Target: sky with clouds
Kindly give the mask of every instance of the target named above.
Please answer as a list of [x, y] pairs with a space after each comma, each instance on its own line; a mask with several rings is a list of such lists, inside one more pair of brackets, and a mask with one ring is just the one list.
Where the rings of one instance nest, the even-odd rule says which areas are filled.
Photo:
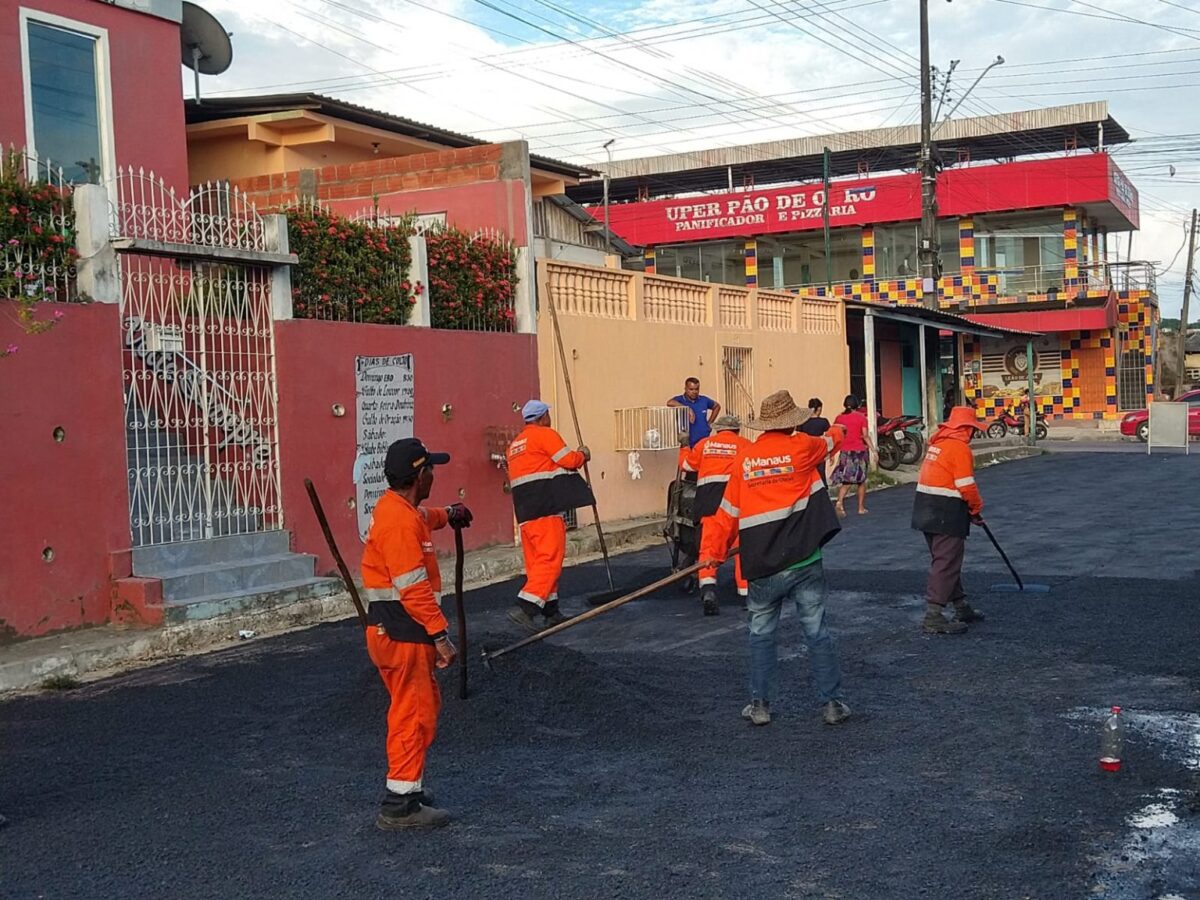
[[[693, 151], [787, 137], [910, 123], [918, 120], [918, 14], [915, 0], [593, 0], [243, 0], [201, 0], [233, 35], [234, 65], [222, 76], [204, 79], [203, 90], [210, 95], [312, 91], [493, 140], [524, 138], [540, 154], [584, 163], [604, 160], [603, 143], [613, 137], [614, 159]], [[1159, 292], [1164, 316], [1178, 315], [1184, 277], [1183, 228], [1200, 190], [1200, 0], [930, 0], [931, 60], [942, 73], [957, 59], [944, 111], [948, 111], [997, 54], [1006, 62], [988, 72], [955, 115], [980, 115], [1095, 100], [1109, 100], [1111, 114], [1137, 141], [1116, 151], [1116, 159], [1141, 192], [1142, 230], [1133, 237], [1132, 257], [1160, 261]]]

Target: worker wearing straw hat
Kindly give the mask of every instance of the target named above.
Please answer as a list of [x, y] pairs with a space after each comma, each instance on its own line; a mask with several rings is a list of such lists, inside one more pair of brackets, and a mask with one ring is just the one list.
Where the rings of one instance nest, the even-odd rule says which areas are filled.
[[739, 542], [743, 573], [750, 583], [748, 600], [751, 674], [750, 684], [751, 700], [741, 714], [755, 726], [771, 722], [770, 704], [775, 694], [778, 664], [776, 631], [784, 600], [794, 601], [805, 634], [818, 698], [826, 724], [838, 724], [850, 717], [850, 709], [842, 700], [841, 677], [836, 645], [825, 620], [825, 583], [820, 548], [841, 529], [817, 469], [840, 445], [845, 431], [836, 424], [822, 437], [793, 433], [812, 413], [797, 406], [788, 391], [779, 391], [763, 399], [756, 428], [764, 433], [737, 454], [733, 473], [711, 526], [705, 526], [700, 557], [709, 567], [721, 564], [734, 542]]

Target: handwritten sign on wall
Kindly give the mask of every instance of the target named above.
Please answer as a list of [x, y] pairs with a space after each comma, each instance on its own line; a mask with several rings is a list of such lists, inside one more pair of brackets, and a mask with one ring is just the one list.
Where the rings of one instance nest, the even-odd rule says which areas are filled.
[[386, 452], [391, 442], [413, 436], [415, 407], [413, 360], [412, 353], [397, 356], [375, 357], [356, 357], [356, 429], [357, 451], [355, 470], [357, 515], [360, 536], [365, 542], [373, 508], [388, 486], [383, 472]]

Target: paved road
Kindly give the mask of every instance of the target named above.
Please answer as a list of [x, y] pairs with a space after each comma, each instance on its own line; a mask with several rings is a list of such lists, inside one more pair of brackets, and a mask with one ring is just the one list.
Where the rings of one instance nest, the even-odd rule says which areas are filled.
[[[351, 623], [328, 625], [60, 693], [0, 705], [0, 806], [13, 822], [0, 832], [0, 896], [5, 898], [528, 897], [1200, 897], [1200, 718], [1196, 539], [1200, 531], [1200, 457], [1058, 454], [983, 470], [979, 478], [993, 526], [1027, 577], [1053, 586], [1048, 594], [990, 593], [1005, 577], [989, 547], [972, 539], [966, 584], [990, 619], [959, 639], [920, 636], [923, 543], [907, 527], [912, 488], [871, 494], [871, 514], [852, 518], [827, 553], [832, 613], [855, 719], [835, 730], [817, 722], [802, 645], [789, 621], [777, 721], [753, 730], [738, 718], [746, 676], [743, 628], [732, 606], [717, 619], [701, 618], [694, 601], [667, 591], [498, 662], [491, 674], [472, 665], [473, 696], [465, 703], [449, 693], [428, 779], [459, 820], [440, 834], [379, 833], [371, 824], [382, 781], [384, 695]], [[1098, 721], [1112, 702], [1131, 711], [1127, 770], [1113, 778], [1096, 772]], [[476, 645], [508, 641], [501, 617], [512, 584], [474, 591], [468, 605]], [[644, 582], [660, 572], [666, 554], [652, 550], [619, 558], [617, 579]], [[580, 593], [601, 587], [601, 569], [594, 565], [566, 572], [563, 588]]]

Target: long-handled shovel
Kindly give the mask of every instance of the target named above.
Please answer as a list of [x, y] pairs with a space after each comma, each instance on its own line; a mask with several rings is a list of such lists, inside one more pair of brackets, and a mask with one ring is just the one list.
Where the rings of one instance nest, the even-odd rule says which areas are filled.
[[324, 534], [329, 549], [338, 567], [340, 573], [356, 609], [361, 624], [364, 629], [368, 627], [367, 615], [355, 582], [340, 553], [315, 488], [311, 480], [306, 478], [304, 483], [316, 516]]
[[[611, 601], [586, 611], [560, 624], [553, 626], [506, 647], [490, 652], [485, 649], [481, 651], [483, 664], [490, 669], [491, 661], [566, 630], [640, 598], [697, 573], [702, 566], [700, 562], [697, 563]], [[736, 555], [739, 551], [735, 549], [729, 553], [729, 559]]]
[[467, 655], [468, 651], [466, 618], [465, 613], [463, 592], [464, 570], [464, 553], [462, 531], [461, 527], [454, 527], [456, 557], [455, 564], [455, 600], [458, 625], [459, 655], [459, 697], [466, 700], [469, 694], [468, 687]]
[[[554, 301], [552, 297], [548, 302], [560, 361], [577, 441], [582, 446], [583, 441], [575, 404], [565, 351]], [[609, 588], [615, 590], [607, 547], [594, 495], [591, 508], [599, 544], [604, 560]], [[586, 460], [583, 467], [585, 482], [591, 487], [590, 473]]]
[[1014, 578], [1016, 585], [1004, 584], [992, 585], [990, 589], [995, 592], [1018, 592], [1047, 593], [1051, 590], [1047, 584], [1025, 584], [1020, 577], [986, 522], [980, 518], [975, 521], [984, 531], [997, 551]]

